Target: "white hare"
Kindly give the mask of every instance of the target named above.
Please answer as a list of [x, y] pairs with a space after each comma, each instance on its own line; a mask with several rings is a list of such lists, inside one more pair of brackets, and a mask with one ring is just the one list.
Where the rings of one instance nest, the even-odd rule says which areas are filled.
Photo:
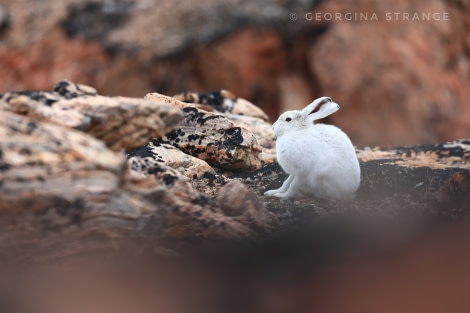
[[314, 124], [314, 121], [325, 117], [339, 110], [339, 105], [335, 103], [328, 96], [317, 99], [302, 110], [294, 110], [283, 113], [273, 125], [273, 132], [277, 138], [276, 143], [277, 159], [282, 169], [290, 175], [279, 189], [267, 191], [264, 195], [277, 197], [285, 199], [294, 198], [312, 197], [332, 199], [345, 199], [354, 197], [360, 183], [360, 166], [353, 146], [348, 136], [341, 130], [333, 125], [319, 124]]

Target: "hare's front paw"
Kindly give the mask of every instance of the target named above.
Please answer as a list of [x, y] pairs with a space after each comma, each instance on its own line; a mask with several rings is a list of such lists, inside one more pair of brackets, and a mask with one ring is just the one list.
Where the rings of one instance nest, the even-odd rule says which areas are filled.
[[279, 196], [283, 193], [278, 190], [280, 189], [276, 189], [274, 190], [270, 190], [265, 192], [264, 195], [270, 197], [281, 197]]
[[273, 190], [266, 191], [264, 194], [266, 196], [282, 198], [284, 198], [284, 194], [288, 191], [291, 184], [293, 180], [293, 175], [289, 175], [289, 176], [284, 182], [280, 188]]
[[290, 199], [291, 197], [289, 196], [291, 195], [286, 192], [280, 191], [279, 189], [277, 190], [271, 190], [264, 193], [265, 196], [273, 197], [277, 197], [278, 198], [282, 201], [285, 201]]

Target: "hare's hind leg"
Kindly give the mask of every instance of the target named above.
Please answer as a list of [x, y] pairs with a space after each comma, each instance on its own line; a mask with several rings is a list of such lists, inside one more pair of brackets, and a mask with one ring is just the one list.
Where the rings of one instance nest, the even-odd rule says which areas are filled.
[[282, 196], [289, 188], [293, 180], [293, 175], [289, 175], [289, 177], [287, 178], [279, 189], [271, 190], [265, 192], [264, 195], [269, 196], [278, 197], [282, 198], [284, 196]]
[[[301, 189], [302, 191], [302, 185], [301, 181], [297, 178], [292, 178], [289, 185], [287, 190], [284, 192], [276, 195], [276, 196], [281, 198], [284, 200], [295, 198], [303, 198], [302, 194]], [[293, 176], [291, 174], [291, 176], [289, 178]]]

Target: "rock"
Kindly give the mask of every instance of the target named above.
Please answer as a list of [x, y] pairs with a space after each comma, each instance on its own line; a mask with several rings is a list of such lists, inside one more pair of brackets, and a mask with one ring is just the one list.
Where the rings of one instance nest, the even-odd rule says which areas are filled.
[[[262, 201], [249, 191], [239, 182], [233, 181], [222, 188], [217, 196], [216, 205], [212, 209], [205, 206], [199, 207], [195, 206], [176, 210], [170, 213], [167, 217], [164, 236], [174, 238], [178, 238], [187, 237], [188, 233], [195, 237], [200, 237], [216, 239], [243, 239], [248, 233], [250, 238], [257, 240], [262, 238], [261, 235], [270, 233], [279, 226], [278, 220], [272, 213], [265, 209]], [[226, 202], [235, 199], [239, 200], [235, 202]]]
[[147, 93], [144, 97], [144, 99], [151, 100], [158, 102], [163, 103], [180, 108], [184, 108], [190, 106], [194, 107], [198, 107], [197, 104], [191, 105], [189, 105], [173, 97], [168, 96], [158, 93], [155, 92], [151, 93]]
[[[332, 96], [341, 106], [341, 111], [331, 117], [331, 121], [346, 131], [357, 145], [368, 145], [391, 146], [423, 143], [428, 144], [467, 137], [469, 132], [470, 107], [467, 102], [470, 97], [469, 79], [470, 57], [464, 51], [468, 51], [468, 35], [470, 28], [470, 13], [468, 4], [439, 0], [425, 2], [415, 1], [360, 1], [352, 3], [340, 3], [332, 0], [326, 1], [314, 11], [322, 16], [326, 12], [361, 12], [371, 14], [376, 12], [378, 21], [328, 21], [324, 19], [312, 22], [327, 24], [329, 29], [311, 46], [308, 59], [311, 73], [315, 73], [319, 94]], [[421, 21], [403, 21], [402, 12], [417, 12]], [[422, 20], [422, 13], [437, 12], [442, 20]], [[443, 13], [449, 13], [449, 21], [443, 21]], [[387, 21], [387, 14], [396, 12], [400, 16], [390, 15]]]
[[470, 140], [465, 139], [455, 141], [441, 144], [429, 145], [421, 145], [405, 147], [391, 148], [368, 147], [362, 148], [358, 150], [358, 159], [364, 162], [382, 160], [385, 164], [388, 160], [392, 164], [408, 167], [428, 167], [432, 169], [446, 169], [453, 168], [470, 169]]
[[163, 143], [169, 143], [186, 153], [203, 160], [213, 166], [231, 170], [251, 170], [259, 168], [261, 164], [259, 157], [261, 149], [253, 133], [241, 127], [235, 125], [222, 115], [206, 112], [193, 107], [187, 107], [182, 110], [184, 115], [184, 120], [176, 128], [161, 139]]
[[[41, 194], [61, 195], [63, 199], [72, 203], [82, 198], [88, 193], [107, 194], [111, 193], [120, 183], [125, 160], [123, 155], [109, 151], [103, 143], [83, 133], [48, 124], [40, 124], [18, 115], [3, 111], [0, 118], [1, 131], [0, 135], [1, 145], [1, 187], [2, 191], [0, 204], [2, 208], [12, 207], [16, 204], [34, 200]], [[42, 206], [41, 202], [37, 202], [37, 206]]]
[[234, 94], [226, 90], [220, 90], [218, 91], [203, 93], [187, 92], [175, 95], [174, 98], [183, 102], [207, 105], [211, 107], [219, 113], [230, 113], [236, 115], [243, 115], [258, 118], [265, 121], [269, 118], [262, 110], [250, 102], [244, 99], [235, 97]]
[[262, 149], [262, 151], [259, 155], [262, 164], [270, 164], [274, 162], [276, 158], [275, 144], [275, 140], [272, 129], [272, 125], [268, 122], [261, 120], [261, 119], [248, 116], [229, 114], [224, 115], [235, 124], [251, 131], [255, 136], [258, 142]]
[[[122, 181], [125, 165], [124, 155], [110, 151], [103, 143], [88, 135], [78, 131], [50, 124], [42, 124], [12, 113], [2, 111], [0, 115], [0, 203], [2, 236], [0, 243], [2, 253], [17, 251], [18, 256], [23, 254], [38, 257], [49, 255], [72, 253], [97, 246], [110, 247], [120, 232], [135, 228], [135, 217], [144, 212], [151, 212], [150, 206], [139, 205], [132, 206], [126, 193], [118, 193]], [[115, 216], [118, 220], [111, 224], [106, 216]], [[90, 240], [91, 238], [101, 238], [101, 242]], [[49, 250], [43, 248], [52, 246], [56, 248]]]
[[[213, 199], [206, 194], [202, 194], [192, 188], [189, 180], [176, 171], [163, 164], [158, 163], [149, 171], [150, 175], [145, 177], [138, 175], [133, 171], [130, 175], [131, 179], [127, 179], [131, 184], [125, 188], [143, 196], [148, 200], [153, 201], [163, 208], [165, 221], [158, 230], [159, 238], [166, 239], [202, 238], [211, 240], [251, 238], [249, 240], [260, 240], [279, 226], [277, 218], [263, 206], [263, 202], [239, 182], [234, 181], [222, 186], [218, 186], [217, 198]], [[226, 203], [227, 200], [233, 199], [233, 196], [240, 200], [233, 203]]]
[[[134, 197], [138, 196], [149, 202], [154, 203], [163, 221], [157, 220], [157, 225], [151, 225], [156, 221], [144, 219], [140, 223], [145, 223], [147, 230], [151, 229], [147, 236], [151, 235], [160, 240], [183, 239], [230, 240], [247, 239], [256, 241], [261, 240], [279, 226], [277, 218], [263, 206], [263, 202], [239, 182], [232, 182], [224, 186], [217, 186], [217, 198], [210, 197], [208, 193], [201, 193], [192, 187], [191, 181], [175, 170], [161, 163], [157, 163], [148, 171], [149, 175], [143, 176], [133, 170], [129, 172], [124, 184], [123, 189], [131, 192]], [[225, 202], [230, 195], [237, 197], [240, 201], [222, 206], [221, 202]]]
[[68, 80], [63, 80], [54, 86], [53, 91], [58, 93], [62, 96], [68, 99], [86, 95], [93, 95], [93, 96], [98, 94], [96, 89], [90, 86], [85, 85], [81, 84], [76, 84]]
[[219, 113], [223, 115], [235, 124], [244, 128], [252, 132], [255, 136], [258, 142], [263, 149], [273, 149], [275, 144], [272, 131], [272, 125], [266, 121], [267, 117], [265, 113], [255, 106], [244, 99], [234, 97], [230, 92], [224, 90], [202, 94], [185, 92], [174, 97], [170, 97], [156, 93], [149, 93], [143, 98], [147, 99], [159, 101], [182, 108], [193, 107], [205, 111], [213, 113]]
[[55, 87], [53, 92], [32, 91], [20, 92], [9, 92], [2, 95], [0, 99], [0, 108], [30, 117], [37, 121], [46, 121], [87, 132], [93, 136], [104, 141], [114, 151], [134, 149], [145, 144], [151, 139], [168, 133], [182, 118], [182, 114], [178, 108], [152, 101], [131, 98], [98, 96], [95, 89], [87, 86], [77, 85], [68, 81], [62, 81]]
[[470, 174], [470, 139], [434, 145], [426, 145], [406, 147], [402, 147], [391, 149], [366, 148], [359, 150], [358, 157], [366, 162], [362, 165], [369, 173], [363, 177], [359, 193], [366, 197], [377, 197], [394, 192], [398, 194], [411, 194], [414, 198], [427, 204], [429, 210], [433, 210], [438, 213], [449, 214], [456, 210], [453, 214], [465, 216], [470, 213], [470, 199], [468, 195]]
[[237, 125], [249, 130], [254, 134], [260, 146], [264, 149], [274, 149], [275, 145], [274, 135], [272, 129], [272, 124], [262, 120], [261, 119], [243, 115], [225, 114], [227, 118]]
[[258, 211], [263, 207], [263, 203], [257, 199], [255, 195], [248, 190], [244, 184], [237, 180], [232, 180], [221, 189], [216, 198], [216, 202], [221, 208], [224, 213], [229, 216], [239, 216], [243, 214], [248, 210], [254, 210]]
[[[192, 181], [175, 170], [159, 162], [143, 167], [146, 158], [129, 164], [142, 166], [139, 173], [134, 167], [126, 168], [125, 155], [109, 150], [101, 141], [80, 131], [48, 123], [38, 122], [10, 112], [2, 111], [0, 118], [0, 203], [2, 235], [0, 239], [1, 254], [38, 260], [45, 260], [93, 250], [98, 251], [113, 249], [131, 240], [160, 241], [172, 238], [238, 239], [261, 240], [278, 226], [277, 218], [265, 208], [260, 200], [240, 184], [223, 187], [227, 180], [214, 175], [210, 167], [200, 180], [211, 187], [194, 189]], [[244, 200], [230, 205], [230, 210], [222, 208], [214, 197], [217, 189], [225, 195], [235, 191]], [[182, 170], [187, 174], [191, 169]]]
[[160, 164], [164, 164], [176, 170], [189, 179], [201, 179], [206, 176], [210, 175], [214, 176], [216, 173], [206, 162], [183, 152], [177, 148], [169, 144], [161, 143], [158, 139], [154, 139], [143, 147], [129, 152], [128, 156], [129, 158], [128, 163], [130, 168], [138, 173], [145, 175], [154, 172], [155, 165]]
[[163, 217], [171, 208], [175, 208], [174, 203], [177, 202], [181, 205], [187, 206], [198, 201], [204, 202], [209, 202], [205, 197], [192, 187], [190, 181], [178, 171], [162, 163], [158, 163], [146, 168], [146, 171], [143, 176], [143, 171], [137, 171], [134, 164], [132, 167], [128, 167], [123, 184], [123, 189], [130, 191], [134, 194], [139, 196], [151, 202], [155, 208], [158, 208], [164, 212]]

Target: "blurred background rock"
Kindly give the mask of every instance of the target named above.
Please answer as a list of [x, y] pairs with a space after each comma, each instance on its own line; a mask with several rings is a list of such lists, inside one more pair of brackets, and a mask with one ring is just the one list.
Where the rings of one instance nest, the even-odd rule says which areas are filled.
[[[378, 145], [383, 146], [441, 142], [470, 136], [470, 1], [464, 0], [359, 0], [355, 1], [315, 0], [228, 0], [224, 1], [206, 0], [196, 2], [188, 0], [114, 0], [83, 1], [79, 0], [0, 0], [0, 92], [28, 89], [48, 89], [63, 78], [93, 86], [102, 94], [141, 97], [153, 91], [169, 95], [184, 91], [207, 91], [225, 88], [259, 105], [274, 121], [280, 111], [303, 107], [315, 97], [326, 95], [333, 97], [342, 107], [342, 112], [331, 117], [331, 121], [345, 130], [356, 145]], [[386, 18], [389, 13], [419, 13], [420, 21], [405, 21], [402, 15], [390, 20]], [[423, 20], [422, 13], [436, 13], [440, 19]], [[349, 21], [344, 19], [346, 13], [353, 13]], [[448, 20], [443, 20], [444, 14], [448, 14]]]

